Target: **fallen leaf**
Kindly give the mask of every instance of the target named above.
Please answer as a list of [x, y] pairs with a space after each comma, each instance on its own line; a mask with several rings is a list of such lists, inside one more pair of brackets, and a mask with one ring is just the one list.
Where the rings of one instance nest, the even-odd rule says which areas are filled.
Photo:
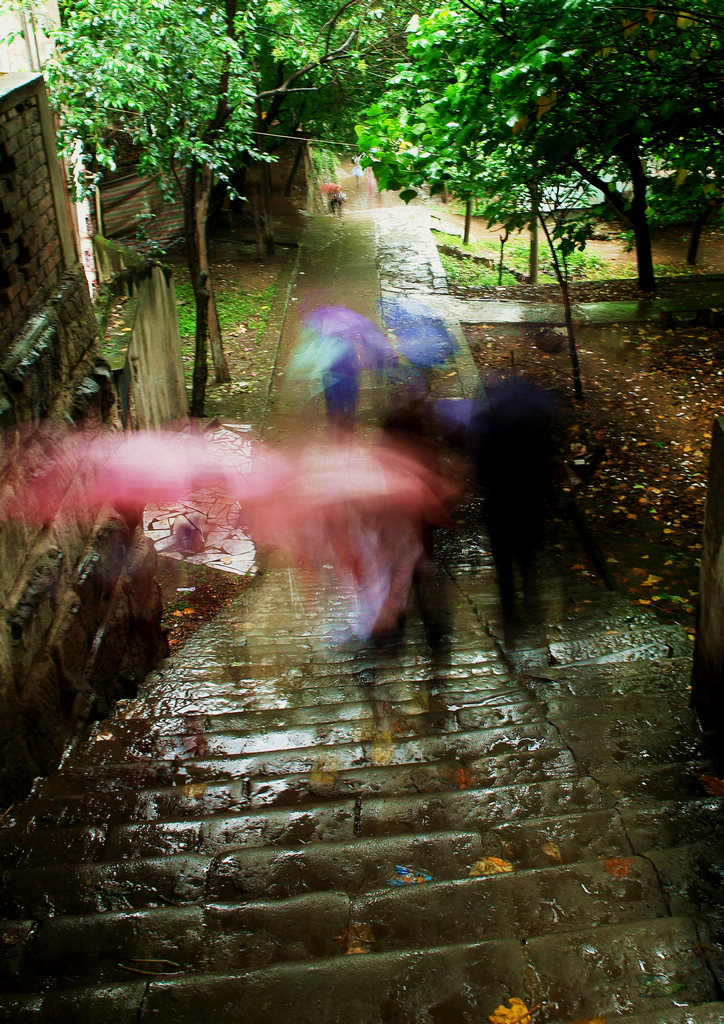
[[500, 858], [499, 857], [485, 857], [475, 862], [470, 869], [469, 874], [470, 877], [476, 877], [513, 871], [513, 865], [509, 862]]
[[630, 858], [610, 857], [604, 861], [604, 869], [612, 876], [618, 878], [623, 878], [628, 876], [631, 866], [635, 863], [635, 859]]
[[366, 954], [373, 951], [374, 943], [374, 936], [371, 927], [365, 924], [348, 923], [340, 935], [332, 940], [338, 944], [344, 955], [353, 955]]
[[711, 796], [720, 796], [724, 795], [724, 780], [712, 775], [699, 775], [699, 780]]
[[488, 1018], [489, 1024], [532, 1024], [533, 1015], [540, 1007], [535, 1007], [529, 1010], [525, 1003], [517, 997], [512, 997], [507, 1000], [508, 1004], [508, 1008], [501, 1004]]
[[416, 870], [408, 866], [395, 865], [395, 874], [387, 880], [388, 885], [399, 886], [421, 884], [432, 880], [432, 876], [428, 873]]
[[456, 782], [459, 790], [463, 790], [474, 784], [474, 777], [472, 771], [468, 768], [458, 768], [455, 773], [456, 777]]
[[555, 843], [547, 840], [542, 847], [542, 851], [553, 860], [560, 862], [562, 861], [562, 855], [559, 846]]
[[315, 786], [327, 786], [334, 783], [338, 770], [338, 764], [336, 756], [332, 755], [319, 761], [310, 773], [310, 783]]
[[389, 764], [392, 759], [394, 750], [391, 735], [391, 730], [387, 729], [378, 731], [373, 737], [371, 746], [370, 757], [373, 764], [380, 765], [384, 765]]

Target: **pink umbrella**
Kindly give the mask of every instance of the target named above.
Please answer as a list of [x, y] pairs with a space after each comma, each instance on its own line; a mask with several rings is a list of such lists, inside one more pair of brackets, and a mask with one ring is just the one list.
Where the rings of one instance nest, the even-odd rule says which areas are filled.
[[405, 607], [413, 573], [424, 552], [424, 532], [430, 525], [452, 526], [448, 511], [460, 494], [458, 484], [428, 462], [414, 446], [387, 440], [380, 436], [368, 441], [345, 439], [309, 445], [292, 456], [293, 474], [270, 502], [251, 511], [247, 523], [251, 536], [293, 553], [304, 564], [316, 570], [331, 566], [339, 590], [349, 601], [348, 625], [353, 634], [363, 636], [395, 624]]
[[106, 504], [122, 512], [135, 514], [146, 505], [184, 501], [201, 489], [212, 488], [227, 496], [251, 504], [263, 502], [290, 477], [291, 469], [284, 457], [258, 441], [250, 440], [244, 451], [234, 452], [201, 433], [173, 430], [122, 432], [92, 428], [70, 431], [48, 442], [45, 451], [45, 465], [19, 492], [5, 511], [6, 516], [44, 523], [59, 517], [91, 515]]

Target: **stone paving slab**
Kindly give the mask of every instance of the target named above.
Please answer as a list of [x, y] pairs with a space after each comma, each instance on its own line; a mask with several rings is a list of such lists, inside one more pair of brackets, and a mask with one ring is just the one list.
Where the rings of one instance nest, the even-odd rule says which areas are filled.
[[272, 971], [254, 972], [235, 976], [226, 975], [151, 982], [140, 1020], [141, 1024], [161, 1020], [166, 1024], [196, 1024], [210, 1004], [215, 1006], [215, 1021], [231, 1024], [247, 1018], [258, 1024], [277, 1024], [281, 1020], [293, 1020], [302, 1024], [369, 1024], [374, 1021], [399, 1024], [430, 1020], [445, 1024], [455, 1024], [467, 1016], [474, 1020], [482, 1019], [499, 1004], [499, 993], [510, 985], [517, 991], [524, 991], [525, 958], [518, 943], [507, 941], [420, 951], [339, 958], [312, 962], [301, 968], [296, 965], [275, 967]]

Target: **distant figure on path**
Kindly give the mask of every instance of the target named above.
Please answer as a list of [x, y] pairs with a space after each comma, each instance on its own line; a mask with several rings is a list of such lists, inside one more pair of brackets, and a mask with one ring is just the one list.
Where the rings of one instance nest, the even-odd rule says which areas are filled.
[[360, 181], [364, 176], [364, 171], [360, 163], [360, 156], [356, 154], [353, 158], [353, 166], [351, 172], [356, 181], [356, 190], [359, 191]]
[[345, 194], [340, 188], [336, 191], [331, 193], [329, 197], [329, 204], [330, 212], [339, 216], [342, 214], [342, 208], [346, 198]]

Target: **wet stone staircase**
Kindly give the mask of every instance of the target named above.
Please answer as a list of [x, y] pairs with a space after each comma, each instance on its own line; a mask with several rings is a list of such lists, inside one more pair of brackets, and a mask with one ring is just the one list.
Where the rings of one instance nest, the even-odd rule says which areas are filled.
[[679, 627], [662, 625], [596, 585], [548, 566], [540, 596], [540, 619], [507, 650], [501, 646], [493, 578], [481, 548], [462, 540], [449, 544], [434, 582], [452, 640], [430, 645], [413, 600], [402, 639], [397, 645], [334, 648], [323, 635], [336, 610], [314, 582], [274, 566], [149, 680], [141, 696], [123, 703], [24, 804], [5, 816], [0, 834], [2, 1019], [15, 1022], [323, 1022], [411, 1024], [625, 1022], [629, 1024], [713, 1024], [724, 1021], [724, 962], [721, 954], [722, 808], [705, 783], [722, 771], [688, 708], [689, 640]]

